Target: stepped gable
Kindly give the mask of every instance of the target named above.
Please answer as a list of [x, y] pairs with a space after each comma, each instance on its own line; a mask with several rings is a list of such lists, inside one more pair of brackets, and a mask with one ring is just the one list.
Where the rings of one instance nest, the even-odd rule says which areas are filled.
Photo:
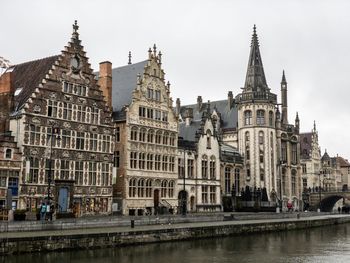
[[19, 92], [17, 96], [14, 96], [14, 104], [15, 110], [20, 110], [41, 82], [45, 77], [45, 76], [49, 71], [59, 56], [54, 56], [27, 62], [10, 67], [6, 72], [12, 72], [13, 80], [14, 90], [22, 88], [21, 92]]
[[125, 105], [130, 105], [132, 98], [132, 92], [136, 89], [137, 85], [137, 78], [138, 74], [143, 75], [145, 66], [147, 65], [148, 60], [147, 60], [133, 64], [128, 64], [128, 65], [112, 69], [112, 101], [113, 111], [121, 111]]

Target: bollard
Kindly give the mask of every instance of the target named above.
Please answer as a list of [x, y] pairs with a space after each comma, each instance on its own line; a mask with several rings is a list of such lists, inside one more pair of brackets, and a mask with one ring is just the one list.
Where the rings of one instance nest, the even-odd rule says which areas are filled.
[[131, 219], [131, 228], [134, 228], [135, 224], [135, 220], [133, 219]]

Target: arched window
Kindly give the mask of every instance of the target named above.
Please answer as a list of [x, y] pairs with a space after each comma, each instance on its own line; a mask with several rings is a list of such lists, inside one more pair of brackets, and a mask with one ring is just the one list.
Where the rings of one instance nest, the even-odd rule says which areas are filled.
[[137, 167], [137, 152], [130, 152], [130, 168], [136, 169]]
[[141, 128], [140, 130], [139, 137], [139, 141], [144, 142], [145, 142], [146, 138], [146, 129], [145, 128]]
[[244, 124], [247, 125], [251, 125], [252, 123], [252, 112], [250, 110], [246, 110], [244, 113]]
[[11, 159], [12, 157], [12, 149], [6, 149], [5, 154], [5, 159]]
[[30, 164], [30, 168], [29, 173], [28, 183], [38, 183], [39, 167], [39, 159], [34, 157], [30, 157], [29, 160]]
[[166, 145], [168, 144], [168, 139], [169, 135], [166, 131], [163, 136], [163, 144]]
[[261, 131], [259, 133], [259, 144], [262, 145], [264, 144], [264, 133], [265, 132]]
[[291, 155], [292, 159], [292, 164], [297, 164], [298, 159], [297, 156], [297, 145], [296, 143], [292, 143], [291, 148], [292, 148], [291, 151], [292, 157]]
[[162, 170], [164, 171], [168, 171], [168, 156], [164, 155], [162, 159], [163, 163], [162, 161]]
[[211, 149], [211, 131], [209, 130], [208, 129], [206, 133], [207, 135], [207, 149]]
[[273, 127], [274, 126], [274, 122], [273, 113], [272, 111], [269, 111], [269, 126]]
[[138, 128], [134, 126], [134, 127], [131, 128], [131, 132], [130, 139], [134, 141], [137, 141], [138, 133]]
[[153, 168], [153, 154], [149, 154], [151, 153], [147, 154], [147, 170], [152, 170]]
[[167, 181], [165, 180], [164, 179], [161, 183], [161, 197], [164, 198], [166, 197], [167, 191]]
[[235, 190], [236, 194], [239, 193], [240, 189], [240, 169], [236, 168], [235, 169], [234, 179], [235, 183]]
[[152, 197], [152, 180], [150, 179], [149, 178], [146, 182], [146, 197]]
[[144, 188], [145, 184], [144, 183], [144, 179], [140, 179], [138, 182], [138, 197], [144, 197]]
[[153, 143], [154, 134], [154, 130], [150, 129], [148, 132], [147, 136], [147, 140], [149, 143]]
[[293, 169], [291, 173], [291, 185], [292, 195], [296, 195], [296, 170]]
[[265, 111], [263, 110], [257, 110], [256, 123], [258, 125], [264, 125], [265, 123]]
[[162, 131], [157, 131], [155, 141], [156, 144], [161, 144], [162, 140]]
[[216, 160], [215, 156], [211, 156], [210, 159], [210, 179], [215, 180], [216, 178]]
[[170, 144], [171, 146], [175, 146], [175, 142], [176, 136], [173, 132], [170, 136]]
[[139, 153], [139, 169], [145, 169], [145, 153]]
[[129, 180], [129, 197], [135, 197], [136, 195], [136, 180], [137, 179], [133, 178]]
[[229, 167], [225, 167], [225, 175], [224, 190], [226, 194], [230, 194], [231, 192], [231, 168]]
[[168, 188], [168, 196], [169, 198], [173, 198], [174, 194], [174, 181], [169, 181]]
[[202, 168], [201, 166], [202, 170], [201, 168], [202, 172], [202, 178], [207, 179], [208, 177], [208, 159], [206, 155], [203, 155], [202, 158]]
[[245, 154], [246, 160], [250, 160], [250, 133], [247, 131], [245, 134]]

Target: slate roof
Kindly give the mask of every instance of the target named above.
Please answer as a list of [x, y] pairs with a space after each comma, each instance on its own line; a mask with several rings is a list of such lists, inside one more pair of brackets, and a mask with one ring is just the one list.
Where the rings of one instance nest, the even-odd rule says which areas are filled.
[[6, 70], [8, 72], [12, 72], [12, 76], [14, 88], [14, 92], [17, 89], [22, 88], [21, 92], [16, 96], [14, 96], [15, 110], [20, 109], [26, 102], [48, 72], [50, 70], [56, 59], [58, 59], [58, 54], [57, 56], [53, 56], [45, 58], [27, 62], [20, 64], [12, 66]]
[[308, 133], [300, 133], [300, 149], [301, 159], [309, 159], [311, 158], [312, 142], [312, 133], [310, 132]]
[[239, 163], [243, 164], [243, 158], [240, 154], [237, 148], [234, 147], [227, 144], [222, 143], [220, 149], [220, 159], [225, 162]]
[[195, 136], [197, 131], [199, 130], [201, 124], [201, 120], [195, 120], [197, 121], [192, 121], [190, 125], [186, 126], [186, 124], [185, 122], [179, 123], [179, 136], [183, 138], [184, 140], [188, 141], [192, 141], [192, 142], [196, 141], [196, 140]]
[[140, 73], [141, 77], [144, 72], [144, 68], [149, 60], [144, 61], [112, 69], [112, 101], [113, 111], [120, 111], [125, 105], [129, 105], [131, 103], [132, 95], [133, 90], [137, 87], [137, 75]]
[[350, 165], [349, 161], [340, 156], [337, 156], [339, 157], [335, 157], [337, 158], [337, 162], [339, 163], [340, 167], [349, 167]]

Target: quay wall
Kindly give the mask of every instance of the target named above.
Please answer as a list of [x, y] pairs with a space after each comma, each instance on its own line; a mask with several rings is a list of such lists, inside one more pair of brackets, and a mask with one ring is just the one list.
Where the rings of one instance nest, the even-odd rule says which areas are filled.
[[112, 231], [104, 231], [92, 233], [84, 233], [84, 231], [72, 234], [68, 233], [56, 233], [44, 236], [40, 235], [12, 237], [1, 236], [0, 241], [0, 255], [39, 252], [44, 252], [62, 250], [91, 249], [143, 244], [148, 243], [195, 239], [236, 235], [265, 232], [281, 231], [299, 229], [304, 229], [346, 223], [350, 223], [350, 217], [327, 217], [320, 219], [302, 219], [272, 220], [265, 222], [240, 222], [230, 221], [206, 223], [201, 226], [188, 226], [184, 225], [178, 226], [175, 225], [154, 227], [153, 229], [138, 229], [138, 227]]

